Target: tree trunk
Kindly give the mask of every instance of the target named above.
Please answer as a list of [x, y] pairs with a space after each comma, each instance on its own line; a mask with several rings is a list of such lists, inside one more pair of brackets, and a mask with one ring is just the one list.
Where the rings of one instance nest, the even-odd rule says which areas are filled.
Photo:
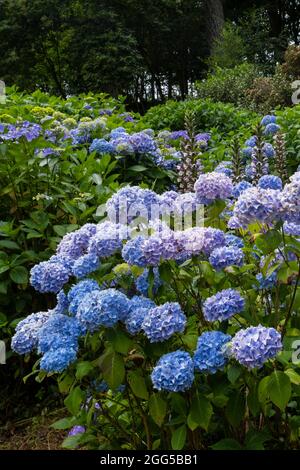
[[209, 54], [212, 52], [215, 41], [219, 37], [224, 25], [225, 20], [224, 15], [223, 0], [205, 0], [204, 5], [205, 9], [206, 21], [206, 34], [208, 46], [208, 50]]

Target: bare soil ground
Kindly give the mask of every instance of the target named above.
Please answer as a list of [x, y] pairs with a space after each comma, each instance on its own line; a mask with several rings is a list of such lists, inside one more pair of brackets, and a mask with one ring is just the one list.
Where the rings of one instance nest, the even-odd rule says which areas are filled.
[[0, 428], [0, 450], [61, 450], [61, 444], [66, 435], [67, 431], [60, 431], [52, 429], [50, 425], [59, 419], [63, 417], [62, 411], [58, 410], [44, 415], [35, 417], [21, 421], [7, 424], [3, 427]]

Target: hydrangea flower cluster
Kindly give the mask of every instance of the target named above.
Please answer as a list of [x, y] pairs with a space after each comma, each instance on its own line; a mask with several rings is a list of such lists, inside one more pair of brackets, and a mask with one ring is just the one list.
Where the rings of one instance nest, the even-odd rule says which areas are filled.
[[228, 247], [223, 247], [215, 249], [210, 255], [209, 260], [214, 269], [218, 271], [230, 266], [234, 265], [239, 267], [243, 265], [244, 259], [244, 254], [242, 249], [231, 246], [226, 246]]
[[130, 300], [128, 315], [125, 321], [126, 328], [131, 335], [134, 335], [142, 331], [142, 325], [144, 320], [148, 314], [150, 309], [155, 308], [155, 303], [151, 300], [145, 297], [141, 296], [135, 296]]
[[194, 380], [194, 365], [192, 359], [188, 353], [179, 350], [165, 355], [161, 357], [152, 372], [151, 377], [154, 388], [158, 390], [165, 390], [171, 392], [182, 392], [191, 388]]
[[272, 189], [263, 189], [259, 187], [252, 187], [243, 192], [238, 199], [234, 206], [233, 215], [239, 222], [242, 227], [246, 227], [250, 224], [258, 221], [262, 223], [272, 223], [278, 216], [281, 204], [280, 199], [280, 192]]
[[48, 311], [44, 312], [33, 313], [17, 324], [15, 335], [13, 337], [11, 346], [14, 351], [19, 354], [27, 354], [31, 352], [37, 348], [38, 340], [38, 334], [40, 329], [49, 319], [52, 312]]
[[273, 328], [267, 328], [260, 325], [256, 327], [250, 327], [244, 330], [240, 330], [234, 337], [231, 343], [231, 353], [237, 361], [249, 369], [256, 368], [261, 368], [267, 360], [275, 358], [276, 356], [282, 349], [281, 335]]
[[300, 224], [300, 172], [296, 172], [290, 179], [290, 183], [286, 184], [282, 191], [280, 195], [280, 201], [282, 214], [284, 219], [289, 222], [296, 224]]
[[30, 142], [39, 137], [42, 131], [42, 127], [38, 124], [27, 121], [23, 121], [14, 125], [10, 124], [6, 126], [2, 126], [0, 134], [0, 141], [11, 141], [15, 142], [24, 137], [28, 142]]
[[219, 321], [223, 321], [228, 319], [234, 315], [240, 313], [244, 310], [245, 306], [245, 301], [244, 299], [237, 290], [229, 288], [219, 292], [215, 295], [211, 297], [207, 298], [203, 305], [203, 313], [206, 320], [210, 322]]
[[282, 186], [283, 186], [281, 178], [277, 176], [273, 175], [265, 175], [261, 177], [258, 182], [258, 187], [265, 189], [282, 190]]
[[231, 340], [231, 336], [223, 333], [219, 331], [204, 332], [198, 339], [197, 347], [193, 357], [195, 369], [202, 372], [213, 374], [217, 372], [218, 370], [222, 370], [228, 361], [228, 353], [227, 353], [230, 340]]
[[212, 203], [215, 199], [226, 199], [232, 195], [233, 187], [232, 180], [227, 176], [223, 173], [213, 172], [200, 175], [195, 184], [195, 190], [197, 197], [197, 202], [203, 204], [208, 204]]
[[186, 318], [179, 304], [170, 302], [157, 307], [150, 309], [142, 324], [142, 328], [151, 343], [156, 342], [162, 342], [167, 340], [175, 333], [181, 333], [184, 331], [186, 323]]

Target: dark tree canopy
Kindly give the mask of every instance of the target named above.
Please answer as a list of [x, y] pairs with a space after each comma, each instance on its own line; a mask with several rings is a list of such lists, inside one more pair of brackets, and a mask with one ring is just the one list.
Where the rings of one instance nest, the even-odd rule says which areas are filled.
[[122, 93], [127, 94], [131, 102], [139, 104], [140, 110], [146, 104], [162, 101], [166, 98], [185, 98], [191, 90], [194, 81], [205, 77], [215, 40], [219, 37], [226, 20], [239, 27], [240, 34], [245, 38], [247, 59], [271, 70], [277, 61], [281, 61], [285, 49], [290, 42], [299, 43], [300, 0], [262, 0], [256, 1], [242, 0], [238, 2], [231, 0], [0, 0], [0, 35], [1, 49], [0, 78], [10, 85], [15, 84], [30, 91], [38, 87], [44, 90], [64, 96], [68, 94], [90, 91], [104, 91], [116, 96]]

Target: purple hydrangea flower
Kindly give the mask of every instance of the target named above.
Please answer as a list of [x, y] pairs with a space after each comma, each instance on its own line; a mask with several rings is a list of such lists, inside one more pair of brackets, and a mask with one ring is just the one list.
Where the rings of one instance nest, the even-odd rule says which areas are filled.
[[208, 204], [212, 203], [215, 199], [225, 199], [231, 196], [233, 189], [233, 185], [231, 179], [223, 173], [212, 172], [200, 175], [195, 184], [195, 190], [197, 197], [197, 202], [201, 204]]
[[257, 187], [253, 187], [243, 192], [238, 199], [234, 207], [233, 216], [239, 221], [241, 225], [246, 227], [251, 223], [258, 221], [262, 223], [272, 223], [278, 216], [280, 206], [279, 191], [268, 189], [264, 189]]

